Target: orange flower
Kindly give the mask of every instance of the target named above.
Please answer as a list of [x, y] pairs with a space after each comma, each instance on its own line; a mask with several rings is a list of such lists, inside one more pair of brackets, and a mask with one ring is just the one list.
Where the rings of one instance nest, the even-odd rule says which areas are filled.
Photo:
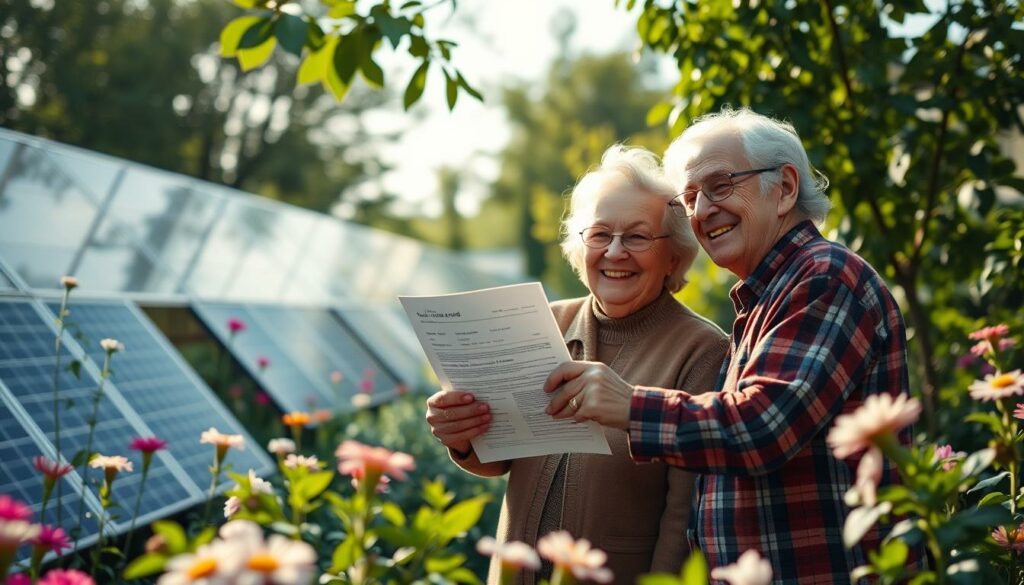
[[282, 416], [282, 421], [284, 425], [291, 427], [302, 427], [308, 425], [310, 422], [311, 418], [308, 413], [300, 411], [288, 412]]

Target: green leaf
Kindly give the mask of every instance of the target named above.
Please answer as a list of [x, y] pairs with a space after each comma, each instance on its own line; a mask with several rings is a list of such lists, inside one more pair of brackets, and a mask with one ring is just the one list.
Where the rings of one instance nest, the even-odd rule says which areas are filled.
[[240, 65], [243, 71], [248, 71], [261, 66], [269, 60], [277, 44], [276, 38], [271, 37], [258, 47], [251, 49], [239, 49], [237, 54]]
[[300, 66], [297, 76], [297, 82], [300, 84], [309, 84], [324, 81], [326, 76], [328, 67], [337, 41], [337, 37], [330, 37], [325, 41], [324, 46], [320, 49], [307, 55]]
[[995, 449], [987, 448], [970, 454], [963, 462], [959, 468], [962, 478], [972, 477], [980, 473], [994, 462], [996, 455]]
[[350, 85], [360, 59], [360, 52], [362, 40], [362, 33], [360, 29], [355, 29], [347, 35], [340, 37], [336, 46], [333, 58], [334, 69], [337, 75], [339, 80], [347, 86]]
[[1005, 471], [994, 476], [978, 482], [975, 486], [966, 492], [968, 494], [978, 491], [987, 489], [1000, 483], [1004, 479], [1010, 475], [1010, 471]]
[[954, 515], [953, 519], [957, 521], [963, 526], [973, 528], [987, 528], [1007, 524], [1013, 522], [1013, 516], [1007, 509], [1000, 505], [991, 505], [967, 510]]
[[216, 528], [211, 526], [205, 528], [195, 537], [188, 550], [194, 550], [201, 546], [212, 542], [216, 535]]
[[309, 35], [309, 25], [301, 17], [289, 14], [282, 14], [276, 24], [274, 31], [277, 40], [285, 51], [301, 57], [303, 48]]
[[999, 492], [993, 492], [988, 494], [987, 494], [978, 501], [978, 507], [993, 505], [1000, 505], [1009, 500], [1009, 495]]
[[478, 585], [482, 584], [479, 578], [471, 571], [463, 567], [456, 569], [445, 574], [444, 576], [447, 580], [456, 582], [457, 583], [464, 583], [474, 585]]
[[409, 83], [406, 88], [403, 99], [404, 110], [408, 110], [413, 104], [419, 100], [423, 93], [425, 87], [426, 77], [430, 62], [427, 58], [414, 73]]
[[420, 6], [423, 3], [419, 0], [409, 0], [401, 5], [400, 10], [405, 10], [409, 8]]
[[81, 380], [81, 368], [82, 364], [79, 360], [75, 359], [70, 362], [68, 366], [68, 370], [74, 375], [76, 379]]
[[372, 58], [372, 47], [364, 47], [360, 59], [360, 71], [367, 84], [377, 89], [383, 88], [385, 82], [383, 70], [380, 67]]
[[484, 507], [490, 500], [490, 496], [485, 494], [465, 500], [453, 506], [443, 514], [441, 523], [443, 533], [453, 536], [464, 533], [477, 524], [483, 513]]
[[247, 15], [232, 19], [222, 30], [220, 36], [220, 55], [223, 57], [235, 57], [240, 42], [245, 32], [255, 24], [265, 20], [265, 16]]
[[692, 552], [682, 569], [680, 574], [683, 585], [707, 585], [708, 581], [708, 566], [705, 558], [701, 552], [698, 550]]
[[458, 82], [461, 87], [474, 98], [481, 102], [484, 102], [483, 96], [465, 80], [461, 73], [457, 71], [456, 73]]
[[392, 524], [400, 527], [406, 525], [406, 517], [400, 506], [392, 502], [385, 502], [381, 509], [381, 515]]
[[426, 58], [429, 54], [429, 46], [426, 41], [422, 36], [414, 34], [410, 34], [410, 46], [408, 50], [409, 54], [415, 57], [422, 58]]
[[396, 50], [403, 36], [410, 33], [412, 23], [407, 19], [403, 17], [395, 18], [381, 11], [376, 16], [376, 23], [384, 37], [386, 37], [391, 43], [393, 48]]
[[637, 585], [680, 585], [681, 581], [678, 576], [666, 573], [653, 573], [639, 576], [637, 580]]
[[425, 568], [428, 572], [437, 573], [446, 573], [455, 569], [462, 565], [466, 561], [466, 556], [462, 554], [457, 554], [446, 557], [428, 557], [425, 562]]
[[168, 557], [160, 554], [152, 553], [145, 554], [131, 561], [124, 571], [123, 577], [127, 580], [136, 579], [149, 576], [163, 571]]
[[183, 528], [175, 522], [162, 520], [152, 523], [152, 529], [155, 534], [158, 534], [164, 538], [168, 552], [173, 555], [179, 554], [188, 550], [188, 544], [186, 534]]
[[334, 471], [320, 471], [312, 474], [302, 479], [296, 488], [305, 500], [310, 500], [318, 496], [325, 491], [330, 484], [334, 476]]
[[243, 49], [253, 49], [260, 46], [268, 39], [273, 37], [275, 22], [270, 15], [261, 18], [261, 21], [256, 23], [248, 28], [244, 33], [239, 41], [237, 48], [239, 51]]
[[648, 112], [646, 118], [646, 124], [651, 127], [656, 126], [664, 122], [668, 117], [675, 105], [670, 102], [660, 102], [651, 108]]
[[335, 19], [340, 19], [351, 15], [355, 13], [355, 1], [345, 1], [337, 4], [332, 7], [327, 14], [328, 18]]
[[354, 564], [362, 556], [362, 552], [359, 548], [357, 540], [354, 535], [349, 535], [345, 540], [336, 547], [332, 555], [332, 565], [328, 572], [335, 573], [339, 573], [345, 571]]
[[449, 76], [446, 70], [444, 73], [446, 80], [446, 92], [447, 104], [450, 111], [454, 109], [458, 96], [458, 84], [456, 80]]

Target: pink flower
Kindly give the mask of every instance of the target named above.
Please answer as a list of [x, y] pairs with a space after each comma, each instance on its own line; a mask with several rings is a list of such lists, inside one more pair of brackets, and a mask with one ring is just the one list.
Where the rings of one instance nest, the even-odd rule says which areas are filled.
[[0, 494], [0, 520], [15, 521], [27, 521], [31, 519], [32, 513], [30, 507], [19, 501], [15, 500], [9, 496]]
[[559, 530], [548, 534], [538, 540], [537, 549], [541, 556], [548, 559], [557, 567], [570, 572], [579, 580], [591, 580], [600, 583], [612, 583], [613, 576], [612, 571], [604, 566], [608, 558], [604, 551], [592, 547], [590, 542], [586, 539], [575, 540], [566, 530]]
[[904, 394], [894, 397], [888, 393], [868, 396], [859, 408], [852, 413], [838, 416], [826, 439], [836, 458], [843, 459], [875, 445], [876, 440], [884, 436], [894, 434], [916, 421], [922, 411], [921, 403], [915, 398], [911, 398]]
[[942, 445], [936, 447], [933, 457], [933, 462], [937, 463], [941, 462], [943, 470], [949, 471], [955, 468], [958, 461], [965, 457], [967, 453], [954, 451], [950, 444]]
[[[387, 493], [389, 490], [390, 479], [387, 475], [382, 475], [379, 480], [375, 489], [375, 493], [382, 494]], [[364, 471], [360, 469], [353, 470], [351, 483], [352, 487], [357, 490], [360, 489], [361, 484], [365, 475]]]
[[333, 384], [339, 384], [343, 381], [344, 377], [341, 371], [336, 370], [331, 372], [330, 379]]
[[374, 382], [372, 378], [365, 378], [360, 381], [359, 388], [359, 392], [365, 394], [372, 394], [374, 387]]
[[982, 357], [989, 351], [992, 346], [988, 341], [980, 341], [972, 346], [970, 349], [971, 356]]
[[218, 447], [233, 448], [240, 450], [244, 450], [244, 437], [239, 434], [221, 434], [215, 427], [211, 427], [206, 431], [201, 432], [200, 444], [211, 444]]
[[499, 543], [493, 538], [489, 536], [485, 536], [478, 541], [476, 548], [479, 553], [498, 559], [504, 570], [518, 570], [527, 569], [535, 571], [540, 569], [540, 560], [536, 552], [528, 545], [522, 542], [514, 541]]
[[245, 330], [246, 326], [245, 322], [240, 319], [236, 318], [230, 318], [227, 322], [228, 329], [231, 334], [236, 334], [241, 332]]
[[985, 340], [994, 341], [1008, 334], [1010, 328], [1005, 324], [1000, 324], [998, 325], [985, 327], [969, 334], [968, 337], [973, 340]]
[[270, 364], [270, 359], [265, 356], [259, 356], [256, 360], [257, 365], [261, 370], [267, 368]]
[[1024, 552], [1024, 523], [1015, 529], [1009, 530], [1002, 526], [998, 527], [991, 535], [994, 541], [1000, 546], [1004, 548], [1011, 549], [1017, 553]]
[[254, 397], [255, 402], [260, 406], [265, 406], [269, 405], [271, 401], [270, 397], [266, 393], [262, 391], [257, 391]]
[[998, 347], [999, 351], [1004, 351], [1016, 345], [1016, 340], [1012, 338], [1006, 338], [998, 340]]
[[984, 380], [977, 380], [968, 387], [971, 397], [977, 400], [985, 401], [1000, 400], [1012, 396], [1024, 394], [1024, 375], [1021, 374], [1021, 370], [1015, 370], [1011, 372], [995, 375], [987, 375]]
[[1016, 408], [1013, 413], [1014, 417], [1019, 419], [1024, 420], [1024, 403], [1017, 403]]
[[236, 496], [230, 496], [225, 502], [223, 509], [224, 517], [227, 519], [239, 512], [241, 508], [241, 500]]
[[54, 461], [42, 456], [35, 456], [33, 459], [33, 466], [45, 476], [48, 480], [55, 481], [72, 471], [73, 467], [69, 464], [64, 464]]
[[32, 583], [31, 578], [27, 575], [23, 573], [19, 573], [12, 575], [8, 576], [5, 582], [5, 585], [31, 585]]
[[94, 580], [87, 574], [74, 569], [52, 569], [42, 578], [38, 581], [38, 585], [95, 585]]
[[157, 451], [166, 448], [167, 442], [158, 438], [154, 437], [145, 438], [141, 437], [135, 437], [129, 445], [129, 449], [139, 451], [145, 454], [152, 454]]
[[344, 440], [334, 454], [340, 460], [338, 468], [339, 472], [344, 475], [354, 475], [359, 472], [364, 476], [371, 475], [375, 476], [380, 475], [390, 476], [398, 480], [408, 479], [405, 472], [415, 469], [414, 457], [400, 452], [393, 452], [381, 447], [371, 447], [352, 440]]
[[53, 552], [60, 555], [63, 550], [71, 548], [71, 544], [69, 539], [65, 532], [60, 528], [42, 524], [39, 534], [31, 541], [34, 546], [42, 549], [47, 552]]
[[712, 578], [726, 581], [731, 585], [769, 585], [772, 581], [773, 573], [770, 563], [766, 560], [755, 550], [749, 549], [740, 556], [736, 563], [720, 567], [713, 568], [710, 574]]

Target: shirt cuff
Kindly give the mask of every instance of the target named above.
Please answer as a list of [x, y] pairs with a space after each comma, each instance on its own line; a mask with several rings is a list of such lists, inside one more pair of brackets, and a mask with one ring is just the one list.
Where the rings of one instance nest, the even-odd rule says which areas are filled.
[[666, 415], [678, 408], [682, 392], [676, 391], [667, 392], [663, 390], [645, 388], [636, 386], [632, 395], [630, 408], [629, 435], [629, 445], [631, 456], [635, 461], [642, 462], [656, 460], [677, 454], [676, 437], [676, 424]]

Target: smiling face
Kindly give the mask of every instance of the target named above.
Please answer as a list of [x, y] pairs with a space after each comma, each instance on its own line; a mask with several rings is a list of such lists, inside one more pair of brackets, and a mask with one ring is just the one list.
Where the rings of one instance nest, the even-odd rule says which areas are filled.
[[[633, 253], [622, 246], [621, 238], [616, 237], [605, 249], [586, 248], [584, 260], [587, 286], [594, 295], [601, 310], [610, 317], [619, 318], [633, 313], [655, 300], [665, 286], [665, 280], [678, 264], [679, 260], [672, 251], [668, 238], [657, 239], [649, 250]], [[663, 226], [664, 213], [669, 212], [665, 200], [636, 191], [623, 180], [607, 180], [594, 197], [595, 210], [592, 226], [599, 226], [615, 234], [626, 232], [658, 236], [666, 233]]]
[[[783, 165], [780, 169], [767, 175], [771, 180], [767, 190], [762, 192], [759, 177], [734, 178], [735, 188], [731, 196], [719, 202], [711, 202], [702, 193], [697, 197], [695, 213], [690, 219], [693, 230], [700, 244], [716, 264], [731, 271], [743, 280], [752, 272], [780, 238], [801, 220], [792, 212], [795, 199], [793, 180], [794, 170], [791, 165]], [[697, 189], [711, 176], [751, 169], [740, 138], [732, 132], [722, 131], [695, 140], [687, 147], [683, 189]]]

